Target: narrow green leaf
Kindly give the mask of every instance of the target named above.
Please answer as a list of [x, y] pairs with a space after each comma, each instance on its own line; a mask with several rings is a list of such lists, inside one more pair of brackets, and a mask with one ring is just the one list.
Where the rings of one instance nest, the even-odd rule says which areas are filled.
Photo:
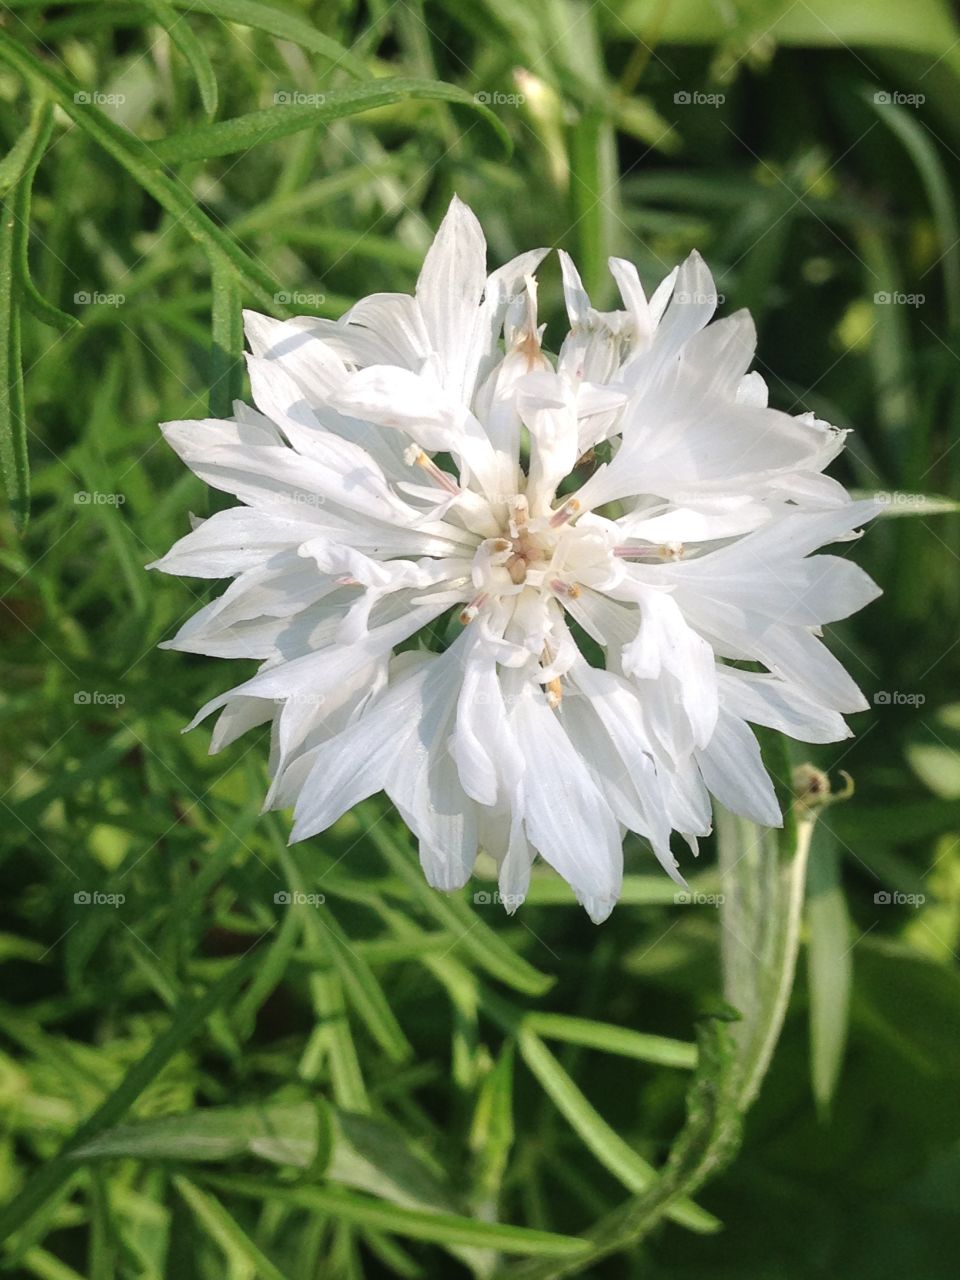
[[48, 125], [49, 109], [46, 103], [37, 103], [34, 108], [28, 126], [20, 135], [12, 148], [0, 163], [0, 198], [5, 198], [29, 167], [36, 152], [39, 141]]
[[503, 1224], [480, 1221], [459, 1215], [432, 1213], [392, 1205], [337, 1188], [312, 1186], [288, 1186], [240, 1176], [206, 1175], [203, 1182], [225, 1192], [332, 1215], [339, 1221], [441, 1245], [473, 1246], [496, 1249], [506, 1253], [560, 1257], [574, 1257], [585, 1253], [585, 1242], [573, 1237]]
[[370, 1033], [392, 1062], [403, 1062], [413, 1055], [413, 1051], [369, 965], [355, 950], [327, 904], [319, 909], [309, 904], [305, 882], [293, 857], [285, 849], [281, 855], [295, 900], [288, 908], [299, 916], [305, 940], [335, 967], [343, 985], [345, 994]]
[[879, 119], [895, 134], [906, 150], [918, 171], [933, 213], [940, 241], [940, 262], [944, 280], [944, 296], [951, 328], [956, 329], [960, 321], [960, 232], [951, 184], [938, 151], [927, 128], [917, 118], [917, 113], [889, 100], [890, 94], [871, 87], [862, 91], [863, 98], [873, 106]]
[[812, 841], [807, 890], [807, 919], [808, 929], [807, 962], [811, 1048], [811, 1074], [814, 1096], [821, 1113], [825, 1113], [832, 1098], [843, 1060], [847, 1037], [852, 976], [851, 924], [842, 885], [839, 842], [823, 824], [817, 824]]
[[[166, 32], [189, 64], [194, 74], [206, 114], [211, 119], [216, 115], [218, 103], [218, 88], [215, 74], [206, 50], [184, 17], [178, 16], [175, 7], [164, 0], [140, 0], [154, 19]], [[195, 9], [196, 5], [182, 6], [188, 10]]]
[[733, 1157], [739, 1145], [740, 1125], [736, 1096], [737, 1073], [734, 1068], [734, 1046], [723, 1019], [713, 1016], [698, 1023], [698, 1067], [687, 1094], [687, 1120], [671, 1150], [663, 1169], [646, 1191], [603, 1217], [583, 1235], [590, 1245], [588, 1256], [575, 1262], [540, 1260], [517, 1264], [497, 1272], [494, 1280], [555, 1280], [568, 1275], [592, 1274], [595, 1263], [616, 1252], [635, 1247], [665, 1217], [671, 1217], [685, 1195], [695, 1192]]
[[[657, 1178], [656, 1171], [603, 1119], [541, 1039], [526, 1027], [522, 1027], [518, 1039], [521, 1056], [542, 1087], [596, 1159], [630, 1191], [637, 1193], [649, 1187]], [[713, 1216], [690, 1202], [684, 1201], [670, 1208], [668, 1216], [692, 1230], [703, 1232], [715, 1231], [720, 1225]]]
[[525, 1015], [523, 1025], [538, 1035], [648, 1062], [688, 1069], [696, 1067], [696, 1045], [655, 1035], [637, 1032], [633, 1029], [587, 1019], [551, 1013], [534, 1011]]
[[121, 1083], [88, 1120], [84, 1121], [56, 1155], [46, 1163], [13, 1201], [0, 1211], [0, 1241], [5, 1239], [33, 1216], [73, 1173], [75, 1152], [117, 1122], [175, 1054], [189, 1042], [213, 1013], [224, 1006], [258, 963], [259, 955], [252, 949], [233, 965], [199, 997], [191, 1001], [179, 1010], [168, 1028], [156, 1040], [144, 1056], [130, 1068]]
[[271, 310], [276, 310], [277, 283], [261, 265], [238, 245], [234, 238], [203, 213], [188, 188], [161, 171], [154, 150], [107, 117], [95, 104], [75, 101], [77, 87], [0, 30], [0, 59], [30, 81], [44, 85], [68, 115], [124, 168], [126, 172], [158, 201], [199, 244], [225, 264], [232, 267], [250, 294]]
[[183, 1175], [175, 1175], [173, 1179], [174, 1186], [194, 1215], [199, 1225], [220, 1247], [228, 1260], [238, 1257], [252, 1264], [256, 1269], [256, 1275], [264, 1280], [290, 1280], [262, 1251], [224, 1207], [217, 1198], [197, 1186]]
[[462, 88], [444, 82], [393, 77], [311, 94], [309, 103], [300, 103], [292, 92], [282, 95], [292, 100], [234, 118], [174, 134], [152, 143], [150, 149], [154, 156], [171, 165], [247, 151], [260, 144], [358, 113], [409, 100], [436, 100], [467, 106], [481, 115], [494, 130], [508, 152], [510, 147], [509, 134], [495, 113]]
[[172, 6], [187, 12], [206, 13], [271, 35], [283, 40], [288, 40], [311, 52], [319, 55], [356, 78], [366, 78], [368, 73], [364, 64], [338, 42], [317, 29], [315, 25], [298, 16], [255, 0], [171, 0]]
[[867, 491], [853, 492], [854, 498], [877, 498], [882, 502], [879, 518], [887, 518], [917, 515], [928, 515], [951, 514], [960, 511], [960, 502], [943, 496], [906, 493], [900, 491], [879, 493]]
[[16, 304], [14, 274], [14, 249], [16, 238], [16, 222], [13, 199], [8, 198], [0, 209], [0, 469], [15, 523], [20, 532], [26, 527], [29, 511], [29, 470], [20, 342], [20, 316]]
[[415, 901], [443, 927], [458, 936], [457, 949], [467, 953], [482, 970], [514, 989], [528, 995], [542, 995], [553, 985], [554, 979], [536, 969], [520, 956], [460, 898], [443, 894], [428, 885], [409, 851], [402, 848], [371, 805], [360, 805], [357, 811], [372, 842], [410, 891]]
[[242, 388], [243, 364], [243, 333], [241, 300], [235, 272], [216, 255], [211, 255], [212, 307], [209, 405], [210, 415], [215, 418], [232, 417], [234, 400], [240, 397]]

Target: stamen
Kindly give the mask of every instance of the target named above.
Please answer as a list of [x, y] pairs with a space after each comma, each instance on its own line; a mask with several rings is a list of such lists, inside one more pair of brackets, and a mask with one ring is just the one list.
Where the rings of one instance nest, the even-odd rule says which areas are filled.
[[525, 495], [521, 494], [514, 499], [513, 514], [510, 523], [510, 533], [512, 538], [516, 539], [527, 526], [529, 515], [529, 504]]
[[546, 685], [546, 700], [551, 709], [556, 710], [561, 703], [563, 694], [561, 681], [559, 677], [555, 677]]
[[581, 504], [577, 498], [573, 497], [565, 502], [552, 516], [549, 522], [550, 527], [556, 528], [564, 524], [576, 515], [581, 508]]
[[461, 494], [461, 488], [445, 470], [441, 469], [417, 444], [411, 444], [404, 453], [404, 460], [409, 465], [416, 465], [422, 468], [434, 482], [451, 494], [456, 495]]
[[339, 586], [350, 587], [362, 585], [357, 579], [349, 575], [343, 575], [335, 579], [335, 584]]
[[461, 612], [459, 616], [459, 620], [462, 625], [466, 626], [476, 618], [482, 606], [486, 601], [488, 597], [488, 593], [480, 593], [472, 599], [466, 607]]
[[506, 567], [513, 583], [519, 585], [525, 582], [527, 573], [527, 560], [523, 555], [515, 554], [506, 562]]
[[550, 588], [556, 594], [571, 599], [577, 599], [581, 594], [581, 588], [577, 583], [569, 584], [555, 578], [550, 581]]
[[614, 547], [613, 554], [618, 557], [628, 559], [654, 561], [677, 560], [683, 558], [685, 551], [684, 544], [675, 542], [656, 546], [637, 547], [629, 546]]

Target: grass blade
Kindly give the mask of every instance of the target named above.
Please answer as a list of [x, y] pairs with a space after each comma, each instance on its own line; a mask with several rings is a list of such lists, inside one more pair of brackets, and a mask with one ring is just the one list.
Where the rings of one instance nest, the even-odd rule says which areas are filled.
[[116, 1124], [172, 1057], [186, 1045], [214, 1012], [224, 1007], [261, 958], [255, 950], [250, 950], [200, 996], [178, 1011], [171, 1024], [156, 1040], [144, 1056], [130, 1068], [120, 1085], [116, 1089], [8, 1206], [0, 1212], [0, 1242], [31, 1218], [75, 1171], [72, 1155], [77, 1148], [89, 1142], [100, 1132]]
[[314, 103], [279, 102], [274, 106], [223, 121], [174, 134], [151, 144], [152, 153], [165, 163], [174, 164], [243, 152], [263, 143], [287, 136], [302, 130], [370, 110], [410, 100], [436, 100], [467, 106], [476, 111], [489, 123], [508, 152], [510, 148], [509, 135], [495, 114], [460, 87], [442, 82], [394, 77], [310, 95], [318, 100]]
[[[518, 1042], [523, 1060], [546, 1092], [590, 1151], [627, 1189], [637, 1193], [646, 1189], [657, 1179], [657, 1173], [600, 1115], [539, 1037], [524, 1026], [520, 1031]], [[715, 1231], [720, 1225], [714, 1216], [685, 1200], [668, 1209], [668, 1216], [692, 1230], [703, 1232]]]
[[[194, 74], [206, 115], [212, 119], [216, 115], [218, 103], [218, 87], [215, 74], [207, 52], [184, 18], [177, 15], [176, 10], [164, 0], [141, 0], [154, 19], [166, 32], [189, 64]], [[188, 9], [197, 7], [192, 5]]]
[[471, 1246], [495, 1249], [506, 1253], [558, 1257], [575, 1257], [586, 1251], [585, 1243], [574, 1237], [496, 1223], [484, 1222], [454, 1214], [431, 1213], [389, 1204], [337, 1188], [313, 1186], [290, 1187], [253, 1178], [207, 1175], [203, 1182], [226, 1192], [335, 1216], [341, 1222], [445, 1246]]

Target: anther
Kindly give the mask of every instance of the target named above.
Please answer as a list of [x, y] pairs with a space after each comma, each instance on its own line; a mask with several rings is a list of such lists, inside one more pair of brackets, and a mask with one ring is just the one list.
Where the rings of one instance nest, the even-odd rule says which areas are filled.
[[412, 444], [404, 451], [404, 461], [409, 465], [415, 465], [421, 467], [430, 477], [437, 484], [451, 494], [457, 495], [461, 492], [461, 488], [448, 473], [443, 470], [416, 444]]
[[572, 518], [579, 512], [581, 505], [578, 499], [574, 498], [570, 498], [553, 514], [549, 522], [550, 527], [556, 528], [564, 524]]
[[559, 706], [562, 700], [562, 686], [560, 678], [556, 677], [546, 684], [546, 700], [551, 709], [556, 710]]
[[472, 599], [459, 615], [459, 620], [462, 625], [466, 626], [476, 618], [482, 605], [485, 603], [488, 597], [486, 593], [480, 593]]
[[550, 580], [550, 588], [556, 594], [571, 599], [577, 599], [581, 594], [581, 587], [577, 584], [568, 584], [557, 578]]

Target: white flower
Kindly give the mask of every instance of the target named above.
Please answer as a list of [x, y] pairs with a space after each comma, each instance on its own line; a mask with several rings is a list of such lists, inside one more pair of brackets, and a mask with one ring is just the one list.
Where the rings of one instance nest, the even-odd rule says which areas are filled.
[[167, 423], [166, 438], [198, 476], [242, 502], [200, 523], [157, 564], [167, 572], [235, 580], [182, 628], [169, 647], [205, 654], [260, 659], [258, 674], [204, 706], [196, 720], [220, 710], [211, 749], [216, 751], [253, 726], [273, 721], [271, 806], [295, 806], [294, 840], [318, 834], [364, 797], [385, 790], [417, 836], [429, 883], [449, 891], [466, 883], [481, 847], [497, 859], [504, 901], [521, 901], [536, 853], [563, 876], [596, 922], [608, 915], [621, 889], [623, 829], [645, 836], [665, 869], [683, 884], [669, 842], [676, 831], [692, 845], [712, 827], [710, 797], [762, 824], [780, 824], [780, 812], [749, 722], [818, 743], [847, 736], [842, 714], [866, 707], [859, 690], [819, 638], [821, 626], [858, 610], [878, 593], [865, 573], [843, 557], [811, 554], [826, 543], [848, 539], [876, 510], [822, 474], [844, 435], [809, 415], [797, 419], [767, 407], [763, 381], [750, 372], [755, 333], [746, 312], [710, 324], [715, 285], [695, 253], [647, 299], [629, 262], [610, 262], [625, 308], [607, 315], [593, 310], [570, 260], [561, 256], [570, 328], [554, 363], [541, 349], [533, 274], [546, 251], [529, 252], [487, 278], [484, 239], [473, 214], [455, 198], [425, 261], [414, 296], [384, 294], [362, 300], [340, 322], [247, 315], [250, 380], [259, 413], [238, 403], [234, 420]]

